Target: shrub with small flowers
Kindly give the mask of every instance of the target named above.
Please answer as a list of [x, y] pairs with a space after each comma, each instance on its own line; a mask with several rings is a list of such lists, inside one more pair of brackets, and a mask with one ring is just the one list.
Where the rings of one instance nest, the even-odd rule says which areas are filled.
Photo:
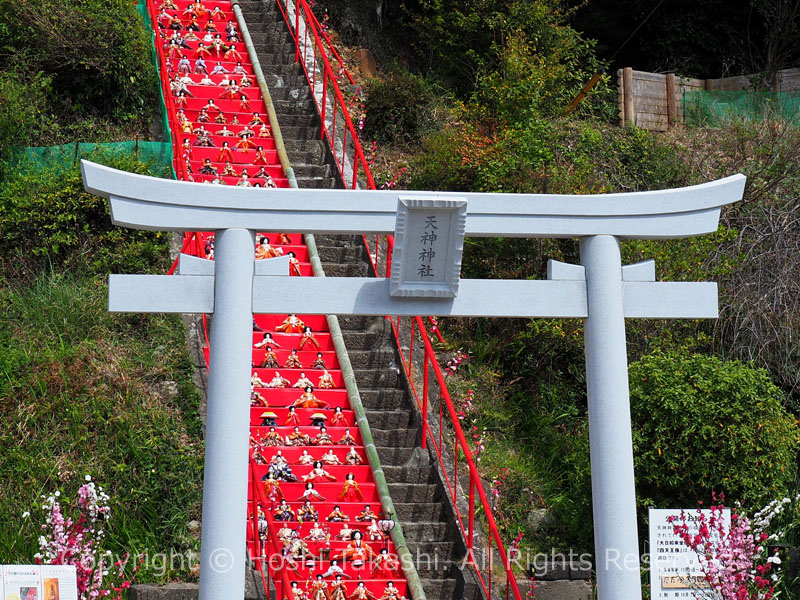
[[[72, 565], [76, 567], [78, 592], [80, 600], [94, 600], [98, 598], [110, 597], [120, 600], [123, 590], [129, 588], [139, 566], [134, 567], [130, 580], [125, 577], [124, 570], [128, 560], [127, 554], [119, 560], [113, 561], [110, 551], [105, 551], [102, 546], [111, 512], [108, 496], [101, 487], [96, 485], [91, 476], [86, 475], [84, 484], [78, 489], [76, 499], [70, 506], [62, 506], [61, 492], [57, 491], [43, 499], [42, 509], [45, 514], [45, 521], [41, 527], [42, 533], [39, 538], [39, 552], [34, 556], [39, 564]], [[75, 512], [75, 517], [65, 515], [65, 507]]]
[[463, 350], [459, 349], [454, 354], [446, 363], [444, 369], [444, 376], [455, 375], [466, 360], [468, 356]]
[[708, 587], [695, 589], [695, 597], [723, 600], [769, 600], [775, 596], [775, 587], [780, 575], [772, 570], [781, 562], [775, 551], [770, 551], [768, 545], [769, 535], [764, 528], [769, 525], [769, 519], [757, 518], [752, 521], [736, 507], [731, 510], [730, 523], [722, 516], [725, 511], [724, 498], [715, 496], [715, 504], [711, 506], [708, 514], [699, 509], [695, 518], [696, 531], [689, 525], [690, 517], [683, 510], [680, 515], [669, 517], [674, 533], [680, 537], [684, 544], [695, 552]]

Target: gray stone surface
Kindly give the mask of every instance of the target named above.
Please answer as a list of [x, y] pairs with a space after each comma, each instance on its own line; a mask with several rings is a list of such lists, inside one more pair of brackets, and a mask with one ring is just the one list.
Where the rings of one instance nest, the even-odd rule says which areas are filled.
[[[577, 580], [575, 581], [561, 580], [559, 581], [536, 581], [535, 586], [535, 596], [536, 600], [592, 600], [593, 596], [592, 586], [589, 582]], [[526, 581], [519, 581], [518, 586], [524, 599], [530, 587], [530, 583]]]

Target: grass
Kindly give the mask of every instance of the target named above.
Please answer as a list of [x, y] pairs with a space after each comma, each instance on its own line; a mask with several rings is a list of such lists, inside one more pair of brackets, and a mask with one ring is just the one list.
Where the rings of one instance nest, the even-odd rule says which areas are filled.
[[[192, 366], [185, 349], [184, 328], [178, 318], [155, 315], [111, 315], [106, 310], [107, 288], [102, 279], [47, 272], [28, 282], [6, 282], [0, 290], [0, 410], [0, 521], [13, 526], [0, 528], [0, 554], [6, 562], [31, 563], [38, 547], [41, 495], [60, 489], [68, 499], [89, 473], [111, 496], [112, 517], [106, 545], [113, 553], [164, 553], [196, 550], [200, 542], [187, 531], [188, 521], [200, 518], [202, 455], [200, 399], [191, 382]], [[137, 579], [146, 583], [191, 577], [188, 569], [152, 569], [147, 562]], [[31, 518], [20, 520], [24, 511], [32, 511]]]

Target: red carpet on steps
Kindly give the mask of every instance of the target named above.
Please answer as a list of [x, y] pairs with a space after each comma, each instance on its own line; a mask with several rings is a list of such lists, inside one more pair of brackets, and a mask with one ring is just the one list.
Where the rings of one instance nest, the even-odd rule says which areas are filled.
[[[357, 559], [360, 553], [368, 557], [388, 547], [390, 556], [396, 556], [391, 541], [370, 533], [371, 522], [356, 520], [367, 505], [380, 516], [380, 501], [344, 385], [342, 375], [324, 317], [299, 315], [300, 320], [311, 327], [319, 348], [309, 341], [301, 350], [302, 334], [277, 331], [288, 315], [255, 315], [253, 339], [253, 397], [258, 399], [251, 408], [251, 454], [261, 463], [254, 467], [257, 482], [263, 481], [279, 452], [300, 482], [283, 481], [266, 489], [269, 505], [260, 508], [280, 518], [280, 498], [288, 502], [290, 520], [276, 523], [297, 539], [303, 540], [306, 559], [297, 560], [287, 572], [299, 589], [291, 600], [307, 597], [311, 600], [390, 599], [405, 596], [407, 585], [396, 564], [383, 568], [368, 558], [362, 566]], [[174, 136], [176, 173], [180, 179], [211, 184], [265, 186], [288, 187], [277, 154], [264, 103], [243, 41], [230, 40], [225, 26], [236, 21], [229, 1], [221, 0], [201, 7], [184, 0], [163, 3], [147, 0], [153, 20], [164, 94]], [[313, 395], [329, 406], [325, 408], [297, 408], [294, 415], [300, 436], [319, 440], [320, 427], [312, 424], [312, 415], [323, 414], [332, 445], [289, 445], [289, 437], [294, 430], [288, 407], [299, 399], [304, 390], [294, 386], [303, 374], [313, 385]], [[318, 540], [308, 539], [315, 522], [298, 522], [305, 485], [301, 482], [313, 470], [309, 460], [321, 460], [324, 453], [329, 463], [322, 466], [330, 478], [314, 484], [314, 491], [322, 497], [312, 500], [313, 509], [319, 513]], [[288, 243], [272, 244], [284, 254], [294, 251], [303, 277], [312, 275], [301, 233], [290, 233]], [[205, 37], [212, 45], [215, 33], [206, 29], [211, 20], [225, 47], [233, 44], [241, 59], [223, 49], [205, 56], [207, 77], [198, 66], [198, 47]], [[311, 586], [317, 575], [328, 573], [333, 557], [343, 554], [344, 592], [333, 591], [334, 575], [325, 575], [325, 593]], [[266, 350], [259, 346], [266, 332], [272, 334], [278, 367], [262, 367]], [[252, 559], [258, 559], [257, 526], [248, 527], [248, 550]], [[317, 386], [324, 371], [312, 365], [320, 357], [330, 375], [332, 388], [322, 390]], [[346, 475], [352, 474], [362, 497], [343, 496]], [[362, 532], [364, 551], [359, 552], [348, 529]], [[346, 517], [345, 523], [327, 520], [337, 504]], [[264, 556], [272, 577], [276, 577], [275, 568], [285, 564], [285, 557], [271, 561]], [[285, 367], [292, 349], [298, 349], [299, 367]], [[289, 388], [266, 387], [271, 381], [287, 379]], [[170, 41], [176, 32], [184, 36], [184, 48]], [[193, 10], [200, 30], [188, 33]], [[359, 456], [361, 464], [346, 464], [348, 452]], [[348, 444], [340, 442], [348, 431], [354, 441]], [[338, 423], [334, 423], [335, 408], [342, 408]], [[224, 87], [224, 81], [235, 81], [235, 88]], [[217, 6], [222, 13], [213, 18], [211, 14]], [[367, 592], [356, 590], [363, 580]], [[269, 419], [274, 419], [275, 427], [270, 433]], [[182, 88], [173, 81], [183, 76]], [[251, 483], [248, 502], [254, 502]], [[179, 23], [181, 30], [168, 28]], [[217, 66], [224, 72], [212, 73]], [[387, 585], [391, 580], [397, 591]], [[204, 233], [204, 241], [213, 234]], [[294, 541], [295, 549], [303, 545]]]

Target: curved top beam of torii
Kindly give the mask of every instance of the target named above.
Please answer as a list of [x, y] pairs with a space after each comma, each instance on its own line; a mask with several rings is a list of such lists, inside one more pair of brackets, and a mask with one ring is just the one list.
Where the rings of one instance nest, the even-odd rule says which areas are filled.
[[403, 191], [284, 189], [244, 188], [175, 181], [128, 173], [83, 160], [81, 164], [85, 190], [110, 199], [112, 220], [117, 225], [134, 228], [166, 231], [209, 230], [240, 228], [263, 231], [282, 231], [302, 229], [305, 233], [390, 233], [394, 231], [399, 197], [468, 200], [465, 235], [475, 237], [577, 237], [606, 234], [622, 238], [663, 239], [700, 235], [716, 231], [721, 207], [742, 199], [746, 178], [739, 174], [696, 186], [655, 191], [588, 195], [499, 194]]

